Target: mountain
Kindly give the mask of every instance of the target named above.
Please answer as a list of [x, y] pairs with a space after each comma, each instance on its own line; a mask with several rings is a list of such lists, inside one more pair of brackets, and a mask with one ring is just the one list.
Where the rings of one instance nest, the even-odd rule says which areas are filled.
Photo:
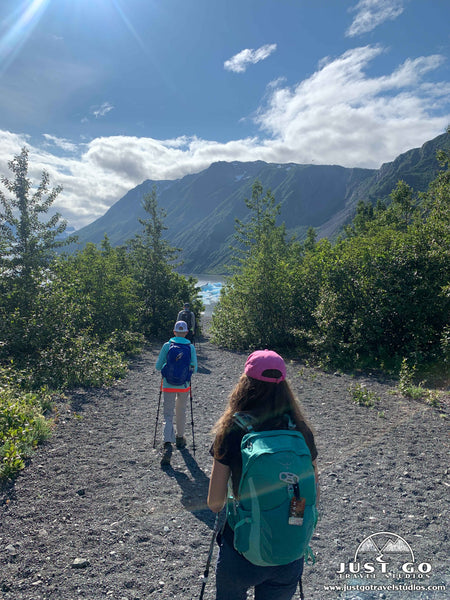
[[398, 156], [394, 161], [384, 164], [369, 177], [362, 182], [351, 197], [348, 203], [325, 223], [320, 226], [318, 230], [319, 237], [327, 237], [332, 238], [336, 237], [343, 225], [351, 220], [355, 212], [355, 207], [360, 199], [374, 204], [379, 200], [390, 201], [389, 195], [396, 186], [399, 180], [403, 180], [417, 192], [424, 191], [428, 188], [429, 183], [436, 177], [440, 169], [436, 157], [436, 153], [439, 149], [450, 151], [450, 135], [445, 133], [423, 144], [421, 148], [412, 149]]
[[167, 238], [173, 246], [182, 248], [183, 271], [197, 273], [206, 272], [223, 272], [223, 265], [229, 256], [229, 247], [234, 231], [235, 218], [244, 219], [248, 213], [244, 199], [251, 197], [253, 182], [258, 179], [265, 190], [271, 189], [277, 202], [281, 204], [280, 222], [286, 223], [288, 233], [303, 239], [309, 226], [316, 228], [319, 237], [335, 237], [352, 216], [359, 199], [374, 202], [379, 199], [387, 200], [398, 180], [403, 179], [417, 191], [425, 190], [438, 171], [436, 149], [450, 147], [450, 135], [446, 133], [425, 144], [420, 148], [411, 150], [399, 156], [392, 162], [383, 164], [379, 170], [320, 165], [278, 164], [261, 162], [216, 162], [202, 172], [171, 181], [145, 181], [130, 191], [97, 220], [76, 232], [79, 241], [68, 248], [74, 251], [89, 242], [100, 243], [106, 233], [112, 245], [122, 245], [142, 229], [138, 218], [147, 216], [142, 207], [142, 197], [155, 187], [159, 206], [166, 211]]

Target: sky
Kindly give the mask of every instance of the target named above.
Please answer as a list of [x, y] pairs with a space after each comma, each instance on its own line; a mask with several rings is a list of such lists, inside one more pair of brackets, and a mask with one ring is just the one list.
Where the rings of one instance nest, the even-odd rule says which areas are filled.
[[348, 167], [375, 168], [443, 133], [450, 122], [450, 1], [440, 0], [0, 0], [0, 176], [12, 177], [7, 163], [26, 146], [29, 150], [29, 176], [36, 185], [45, 169], [50, 175], [52, 186], [64, 186], [54, 206], [75, 230], [103, 215], [124, 193], [146, 180], [171, 180], [204, 170], [215, 161], [262, 161], [279, 163], [336, 164]]

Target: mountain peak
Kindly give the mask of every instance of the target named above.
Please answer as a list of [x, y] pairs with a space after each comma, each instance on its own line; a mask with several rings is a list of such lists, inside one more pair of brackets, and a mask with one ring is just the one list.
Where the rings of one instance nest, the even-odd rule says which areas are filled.
[[250, 196], [253, 183], [258, 178], [265, 191], [270, 189], [281, 206], [280, 222], [285, 221], [289, 233], [302, 240], [310, 226], [316, 228], [319, 237], [333, 238], [351, 218], [359, 200], [388, 199], [398, 180], [403, 179], [417, 191], [424, 191], [435, 177], [439, 167], [436, 158], [436, 149], [450, 147], [449, 133], [424, 144], [421, 149], [414, 149], [399, 156], [393, 162], [384, 164], [379, 170], [343, 167], [336, 165], [303, 165], [292, 163], [280, 164], [261, 161], [242, 162], [236, 161], [217, 161], [199, 173], [188, 175], [178, 180], [146, 181], [130, 191], [101, 217], [77, 232], [80, 248], [88, 241], [99, 244], [106, 233], [114, 246], [124, 244], [142, 229], [138, 219], [146, 216], [142, 207], [142, 195], [156, 186], [158, 203], [166, 212], [167, 238], [172, 245], [183, 249], [184, 272], [223, 272], [223, 266], [229, 259], [229, 246], [236, 218], [245, 219], [248, 214], [244, 200]]

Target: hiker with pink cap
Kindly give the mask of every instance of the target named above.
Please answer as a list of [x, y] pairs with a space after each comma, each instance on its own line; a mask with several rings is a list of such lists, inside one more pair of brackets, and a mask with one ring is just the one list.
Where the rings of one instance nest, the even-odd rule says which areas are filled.
[[230, 395], [227, 407], [214, 427], [215, 439], [210, 450], [213, 460], [208, 496], [208, 506], [215, 513], [219, 513], [225, 505], [227, 514], [224, 527], [218, 536], [219, 552], [216, 569], [216, 600], [245, 600], [249, 588], [254, 587], [256, 600], [291, 600], [299, 584], [302, 597], [301, 577], [305, 558], [312, 553], [309, 545], [317, 520], [318, 491], [317, 452], [313, 433], [302, 408], [286, 379], [287, 373], [285, 361], [277, 352], [266, 349], [255, 351], [247, 358], [243, 373]]

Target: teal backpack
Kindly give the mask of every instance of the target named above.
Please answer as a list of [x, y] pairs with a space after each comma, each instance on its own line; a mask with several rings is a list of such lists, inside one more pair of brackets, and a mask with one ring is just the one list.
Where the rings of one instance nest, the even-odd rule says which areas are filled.
[[234, 498], [230, 486], [227, 503], [227, 519], [230, 526], [234, 531], [234, 548], [253, 564], [261, 566], [273, 566], [287, 564], [304, 556], [312, 554], [309, 545], [317, 520], [315, 475], [310, 452], [303, 436], [299, 431], [293, 429], [294, 425], [288, 416], [290, 429], [263, 431], [254, 431], [251, 424], [252, 416], [242, 413], [235, 413], [234, 421], [247, 432], [241, 441], [242, 473], [238, 490], [238, 499]]

